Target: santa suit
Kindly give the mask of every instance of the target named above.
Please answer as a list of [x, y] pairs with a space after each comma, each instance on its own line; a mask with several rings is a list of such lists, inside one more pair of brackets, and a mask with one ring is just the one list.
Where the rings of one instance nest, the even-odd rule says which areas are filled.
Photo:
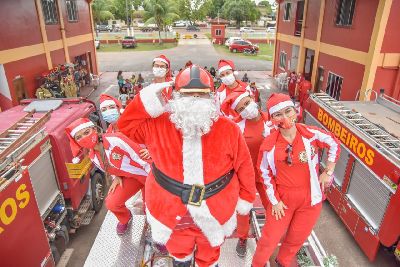
[[92, 161], [98, 168], [104, 172], [105, 170], [112, 175], [120, 176], [122, 179], [123, 186], [117, 186], [114, 192], [108, 195], [106, 199], [106, 205], [109, 210], [116, 215], [120, 223], [125, 224], [128, 222], [131, 216], [130, 211], [126, 208], [125, 203], [126, 201], [144, 187], [145, 181], [147, 176], [150, 171], [150, 163], [139, 158], [140, 146], [134, 143], [121, 133], [107, 133], [102, 135], [104, 151], [108, 161], [105, 167], [103, 158], [98, 151], [92, 150], [89, 151], [89, 156]]
[[[233, 177], [224, 189], [207, 199], [202, 201], [201, 206], [185, 205], [180, 198], [167, 191], [156, 182], [152, 171], [146, 181], [146, 209], [147, 220], [151, 226], [154, 241], [166, 245], [169, 252], [176, 260], [183, 261], [191, 258], [195, 243], [197, 247], [196, 262], [200, 267], [207, 266], [214, 266], [217, 262], [219, 255], [219, 247], [226, 237], [230, 236], [236, 227], [236, 212], [248, 215], [255, 197], [254, 173], [249, 152], [244, 139], [238, 127], [227, 118], [221, 117], [213, 124], [209, 133], [200, 137], [184, 138], [181, 133], [169, 119], [170, 114], [166, 112], [155, 93], [145, 87], [128, 107], [119, 120], [118, 125], [120, 130], [135, 142], [146, 144], [156, 167], [163, 173], [181, 183], [204, 185], [214, 181], [231, 170], [235, 170]], [[185, 234], [179, 233], [179, 241], [176, 237], [180, 230], [175, 228], [188, 214], [196, 225], [184, 230]]]
[[297, 81], [297, 75], [293, 73], [291, 73], [289, 78], [288, 87], [288, 92], [290, 97], [293, 98], [295, 97]]
[[252, 97], [253, 93], [253, 91], [252, 90], [248, 84], [239, 80], [236, 80], [237, 84], [238, 83], [236, 87], [232, 88], [231, 88], [224, 84], [221, 84], [217, 91], [217, 96], [219, 99], [221, 105], [225, 99], [228, 95], [234, 91], [248, 91]]
[[311, 82], [307, 80], [303, 80], [300, 84], [299, 82], [299, 97], [300, 105], [303, 109], [304, 108], [305, 102], [307, 99], [309, 95], [308, 93], [310, 89], [311, 91], [312, 86]]
[[[331, 134], [316, 127], [300, 124], [296, 124], [297, 131], [296, 136], [292, 144], [292, 157], [293, 163], [291, 167], [285, 162], [288, 155], [286, 150], [289, 143], [284, 139], [279, 131], [272, 132], [264, 141], [261, 147], [258, 164], [260, 172], [267, 188], [267, 194], [271, 204], [266, 211], [266, 223], [262, 231], [262, 237], [258, 242], [252, 266], [257, 267], [263, 267], [274, 251], [282, 237], [286, 233], [276, 260], [283, 266], [290, 266], [293, 258], [311, 232], [314, 225], [319, 216], [324, 196], [319, 183], [319, 167], [318, 150], [324, 148], [328, 148], [328, 161], [336, 162], [340, 153], [340, 146], [338, 140]], [[289, 208], [285, 210], [285, 215], [278, 221], [272, 214], [272, 205], [276, 205], [281, 200]]]

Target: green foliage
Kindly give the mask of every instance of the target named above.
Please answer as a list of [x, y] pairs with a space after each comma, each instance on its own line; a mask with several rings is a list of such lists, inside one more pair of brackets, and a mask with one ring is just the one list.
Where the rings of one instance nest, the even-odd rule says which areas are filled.
[[211, 0], [177, 0], [177, 4], [179, 13], [181, 19], [189, 20], [193, 25], [195, 21], [199, 21], [204, 20], [207, 14], [211, 4]]
[[254, 2], [250, 0], [234, 0], [230, 1], [226, 1], [222, 8], [223, 12], [223, 16], [228, 19], [235, 20], [238, 28], [240, 25], [241, 21], [251, 21], [253, 22], [259, 19], [261, 15]]
[[218, 11], [221, 18], [223, 16], [222, 11], [222, 7], [224, 6], [225, 2], [227, 2], [230, 0], [210, 0], [209, 2], [209, 6], [207, 14], [209, 16], [212, 18], [216, 18], [218, 15]]
[[93, 3], [93, 16], [94, 22], [98, 24], [103, 21], [114, 18], [114, 14], [110, 11], [116, 8], [113, 6], [113, 2], [110, 0], [95, 0]]
[[261, 1], [258, 5], [258, 7], [259, 9], [263, 16], [264, 15], [268, 16], [271, 15], [273, 13], [271, 5], [268, 1]]

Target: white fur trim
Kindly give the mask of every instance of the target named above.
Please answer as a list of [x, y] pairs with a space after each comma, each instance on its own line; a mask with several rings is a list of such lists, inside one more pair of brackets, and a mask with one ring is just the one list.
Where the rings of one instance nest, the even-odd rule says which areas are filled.
[[78, 157], [75, 157], [72, 159], [72, 163], [77, 164], [82, 160]]
[[87, 128], [96, 126], [93, 124], [94, 123], [90, 121], [79, 125], [72, 130], [71, 132], [71, 136], [74, 137], [77, 132], [81, 130]]
[[294, 105], [293, 101], [289, 100], [285, 101], [284, 101], [277, 104], [273, 106], [269, 109], [269, 114], [271, 115], [276, 112], [284, 108], [292, 106], [293, 108], [294, 106]]
[[163, 224], [154, 217], [151, 214], [147, 207], [146, 208], [146, 218], [151, 227], [152, 237], [153, 240], [157, 243], [165, 245], [168, 241], [172, 233], [172, 230]]
[[226, 237], [228, 237], [232, 235], [237, 226], [237, 215], [238, 214], [234, 213], [233, 214], [229, 220], [223, 225], [222, 224], [223, 230], [224, 232]]
[[157, 95], [154, 91], [152, 87], [150, 87], [151, 85], [148, 87], [143, 88], [140, 92], [140, 98], [146, 111], [151, 117], [155, 118], [162, 114], [165, 110]]
[[238, 71], [234, 71], [233, 73], [236, 77], [239, 73]]
[[251, 203], [247, 201], [240, 198], [239, 198], [237, 203], [236, 210], [240, 215], [245, 215], [249, 214], [249, 213], [253, 206], [253, 203]]
[[[199, 207], [190, 205], [187, 205], [187, 208], [197, 226], [200, 228], [210, 243], [212, 247], [220, 246], [223, 243], [227, 233], [236, 227], [236, 221], [227, 223], [226, 230], [224, 228], [211, 213], [207, 205], [207, 201], [205, 199]], [[202, 153], [202, 146], [201, 137], [195, 137], [193, 138], [183, 138], [182, 154], [183, 158], [184, 180], [184, 184], [195, 184], [204, 185]]]
[[241, 120], [242, 121], [236, 123], [239, 127], [241, 131], [241, 133], [244, 133], [246, 121], [246, 119], [245, 119]]
[[101, 108], [111, 105], [115, 105], [118, 103], [114, 103], [116, 102], [110, 99], [106, 99], [108, 100], [103, 100], [105, 101], [101, 102], [99, 107]]
[[250, 95], [249, 94], [247, 91], [237, 97], [235, 101], [232, 103], [231, 108], [232, 109], [234, 110], [239, 102], [245, 97]]
[[160, 61], [166, 63], [169, 68], [169, 64], [165, 59], [161, 58], [155, 58], [154, 57], [153, 62], [158, 61]]
[[233, 69], [230, 65], [226, 65], [224, 66], [220, 68], [219, 67], [218, 73], [220, 74], [224, 71], [229, 70], [233, 70]]

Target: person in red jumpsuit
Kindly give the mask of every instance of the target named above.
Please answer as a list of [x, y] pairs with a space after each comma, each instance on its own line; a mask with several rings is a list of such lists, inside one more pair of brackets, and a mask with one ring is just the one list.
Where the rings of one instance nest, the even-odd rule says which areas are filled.
[[310, 81], [304, 79], [304, 80], [301, 81], [298, 86], [298, 92], [300, 105], [304, 110], [305, 106], [305, 103], [308, 98], [310, 93], [312, 89], [312, 85]]
[[[261, 144], [266, 136], [270, 134], [271, 131], [275, 130], [266, 113], [260, 111], [258, 106], [247, 91], [234, 91], [225, 99], [221, 107], [225, 114], [229, 114], [239, 127], [245, 139], [247, 146], [249, 149], [255, 171], [256, 174], [259, 172], [256, 170], [258, 155]], [[250, 226], [250, 219], [249, 214], [242, 214], [238, 213], [238, 219], [237, 234], [239, 238], [236, 248], [237, 255], [240, 257], [245, 257], [247, 239]], [[266, 188], [261, 177], [262, 176], [256, 175], [255, 186], [258, 192], [263, 206], [267, 209], [269, 201], [266, 194]]]
[[[276, 261], [280, 266], [289, 267], [296, 254], [310, 233], [318, 218], [321, 210], [324, 190], [330, 185], [334, 168], [340, 153], [340, 143], [331, 133], [317, 127], [296, 123], [296, 113], [293, 102], [287, 94], [272, 94], [267, 103], [267, 108], [273, 124], [279, 129], [270, 133], [263, 142], [261, 146], [258, 163], [259, 171], [267, 188], [267, 194], [270, 204], [266, 212], [266, 223], [262, 230], [262, 236], [257, 245], [252, 264], [253, 267], [264, 267], [280, 241], [282, 242]], [[318, 151], [323, 148], [328, 149], [328, 154], [325, 171], [319, 175], [319, 162]]]
[[295, 99], [296, 91], [296, 87], [298, 78], [294, 70], [290, 74], [288, 84], [288, 90], [289, 96], [293, 99]]
[[221, 105], [225, 99], [228, 95], [234, 91], [248, 91], [252, 95], [253, 93], [250, 87], [247, 83], [243, 82], [239, 79], [236, 78], [239, 72], [235, 71], [235, 66], [232, 60], [225, 60], [221, 59], [218, 64], [218, 73], [221, 79], [222, 83], [217, 91], [217, 96]]
[[106, 133], [101, 135], [102, 143], [99, 140], [100, 135], [97, 131], [96, 126], [88, 118], [81, 118], [71, 123], [65, 130], [70, 141], [72, 153], [74, 157], [73, 163], [78, 163], [83, 154], [83, 150], [89, 150], [89, 157], [96, 167], [103, 172], [111, 174], [113, 181], [110, 187], [108, 195], [105, 201], [108, 209], [116, 216], [119, 221], [116, 228], [117, 234], [123, 235], [127, 230], [132, 217], [131, 213], [125, 205], [126, 201], [140, 190], [144, 188], [145, 181], [150, 171], [150, 162], [143, 160], [139, 157], [140, 146], [134, 143], [121, 133]]
[[[154, 77], [153, 83], [160, 83], [169, 82], [173, 80], [170, 61], [165, 55], [160, 55], [153, 59], [152, 68], [152, 70]], [[170, 87], [165, 88], [163, 92], [162, 91], [162, 95], [165, 101], [167, 101], [172, 98], [172, 93], [173, 89], [171, 85]]]
[[251, 157], [244, 139], [238, 127], [230, 120], [220, 115], [219, 105], [214, 95], [213, 78], [207, 71], [195, 64], [179, 72], [175, 81], [175, 91], [172, 99], [165, 103], [160, 94], [165, 87], [170, 87], [170, 83], [152, 84], [144, 88], [124, 112], [118, 122], [119, 129], [135, 142], [144, 143], [148, 146], [153, 160], [152, 171], [146, 181], [146, 212], [147, 220], [151, 227], [152, 237], [156, 243], [165, 244], [173, 260], [173, 267], [190, 267], [193, 257], [198, 267], [217, 266], [220, 253], [220, 247], [228, 236], [232, 234], [237, 224], [237, 213], [248, 214], [255, 198], [254, 170], [251, 161]]

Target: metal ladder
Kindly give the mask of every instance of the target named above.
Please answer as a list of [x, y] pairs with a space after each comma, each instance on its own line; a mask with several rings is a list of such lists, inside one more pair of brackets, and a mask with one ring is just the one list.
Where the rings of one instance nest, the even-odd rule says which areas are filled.
[[393, 156], [398, 160], [400, 160], [400, 140], [387, 132], [358, 113], [346, 107], [339, 101], [324, 93], [316, 93], [312, 96], [315, 101], [320, 103], [331, 110], [335, 111], [337, 115], [355, 127], [360, 131], [370, 138], [376, 143], [375, 147], [380, 148], [385, 150]]
[[8, 155], [17, 149], [21, 145], [29, 139], [33, 134], [37, 132], [42, 128], [43, 128], [45, 123], [49, 120], [51, 112], [48, 112], [43, 116], [39, 118], [33, 116], [36, 111], [32, 111], [27, 114], [22, 118], [6, 130], [0, 134], [0, 162], [2, 162], [6, 157]]

